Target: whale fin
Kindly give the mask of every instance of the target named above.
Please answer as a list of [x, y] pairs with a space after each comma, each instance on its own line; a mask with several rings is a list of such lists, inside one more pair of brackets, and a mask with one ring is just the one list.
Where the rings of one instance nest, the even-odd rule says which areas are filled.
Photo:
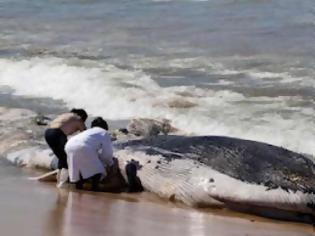
[[44, 181], [56, 181], [56, 176], [58, 172], [58, 170], [54, 170], [54, 171], [49, 172], [39, 176], [34, 177], [30, 177], [27, 179], [31, 180]]

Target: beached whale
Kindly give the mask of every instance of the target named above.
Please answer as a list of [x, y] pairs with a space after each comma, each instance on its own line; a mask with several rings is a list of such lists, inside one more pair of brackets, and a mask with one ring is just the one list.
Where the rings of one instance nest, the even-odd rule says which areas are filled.
[[[159, 135], [153, 137], [119, 141], [114, 142], [115, 155], [118, 159], [123, 175], [127, 163], [134, 162], [138, 167], [138, 175], [145, 189], [171, 200], [177, 200], [193, 206], [226, 207], [241, 211], [249, 212], [275, 218], [311, 222], [315, 214], [315, 165], [312, 159], [289, 150], [264, 143], [228, 137], [210, 136], [193, 136]], [[44, 151], [35, 148], [32, 154], [22, 158], [23, 153], [11, 153], [8, 157], [12, 162], [48, 168], [54, 168], [54, 158]]]
[[[139, 169], [138, 174], [145, 189], [157, 193], [163, 197], [179, 200], [189, 205], [206, 206], [226, 206], [238, 210], [248, 211], [278, 218], [298, 220], [304, 219], [299, 212], [315, 216], [315, 164], [310, 158], [283, 148], [264, 143], [228, 137], [210, 136], [198, 136], [192, 137], [172, 135], [168, 136], [157, 136], [146, 139], [134, 140], [115, 144], [116, 150], [115, 154], [120, 161], [121, 167], [126, 163], [131, 161], [138, 162]], [[306, 217], [308, 222], [313, 218]]]

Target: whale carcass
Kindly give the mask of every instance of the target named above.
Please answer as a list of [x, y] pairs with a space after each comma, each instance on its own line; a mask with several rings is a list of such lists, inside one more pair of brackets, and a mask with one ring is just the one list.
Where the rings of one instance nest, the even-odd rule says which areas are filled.
[[[277, 218], [299, 220], [305, 217], [302, 213], [315, 216], [315, 165], [312, 159], [289, 150], [264, 143], [228, 137], [212, 136], [198, 136], [192, 137], [171, 135], [167, 136], [162, 135], [143, 139], [115, 143], [116, 153], [122, 167], [127, 163], [132, 161], [138, 164], [138, 174], [145, 189], [157, 193], [163, 197], [179, 200], [189, 205], [206, 206], [227, 206], [234, 209], [247, 211]], [[306, 217], [309, 222], [313, 219]]]
[[[226, 207], [241, 211], [249, 212], [275, 218], [312, 222], [315, 214], [315, 165], [312, 159], [303, 155], [278, 147], [264, 143], [228, 137], [216, 136], [190, 136], [168, 135], [158, 135], [153, 137], [139, 138], [114, 142], [115, 155], [118, 159], [120, 168], [124, 175], [125, 165], [131, 162], [136, 163], [138, 170], [138, 175], [145, 189], [157, 194], [161, 197], [180, 201], [192, 206]], [[53, 158], [46, 150], [30, 148], [28, 157], [25, 153], [12, 153], [7, 156], [13, 162], [28, 165], [38, 166], [47, 168], [56, 166]]]

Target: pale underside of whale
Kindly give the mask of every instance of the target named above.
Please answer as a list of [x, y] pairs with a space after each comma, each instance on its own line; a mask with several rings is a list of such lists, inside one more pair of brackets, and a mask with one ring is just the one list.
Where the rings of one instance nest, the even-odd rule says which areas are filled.
[[[138, 167], [138, 175], [145, 189], [165, 198], [181, 201], [191, 206], [210, 206], [229, 207], [240, 210], [250, 211], [254, 213], [262, 213], [267, 216], [275, 216], [274, 213], [283, 219], [304, 220], [310, 222], [315, 214], [315, 164], [309, 157], [282, 148], [258, 142], [227, 137], [209, 136], [197, 136], [193, 137], [169, 135], [159, 135], [154, 137], [124, 141], [118, 141], [114, 143], [115, 155], [118, 159], [123, 175], [125, 165], [129, 162], [135, 162]], [[48, 150], [35, 149], [30, 148], [28, 152], [12, 153], [8, 155], [8, 159], [18, 164], [48, 168], [54, 168], [55, 164], [54, 156], [49, 156]]]

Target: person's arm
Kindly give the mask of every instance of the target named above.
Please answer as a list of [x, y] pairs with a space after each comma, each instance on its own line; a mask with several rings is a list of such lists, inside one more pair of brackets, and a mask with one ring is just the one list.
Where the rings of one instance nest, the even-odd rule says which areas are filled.
[[78, 122], [78, 130], [81, 132], [87, 129], [86, 128], [86, 127], [84, 122], [80, 119]]
[[85, 130], [86, 130], [86, 128], [85, 124], [82, 120], [78, 115], [73, 115], [73, 121], [75, 122], [76, 126], [76, 130], [81, 132]]

